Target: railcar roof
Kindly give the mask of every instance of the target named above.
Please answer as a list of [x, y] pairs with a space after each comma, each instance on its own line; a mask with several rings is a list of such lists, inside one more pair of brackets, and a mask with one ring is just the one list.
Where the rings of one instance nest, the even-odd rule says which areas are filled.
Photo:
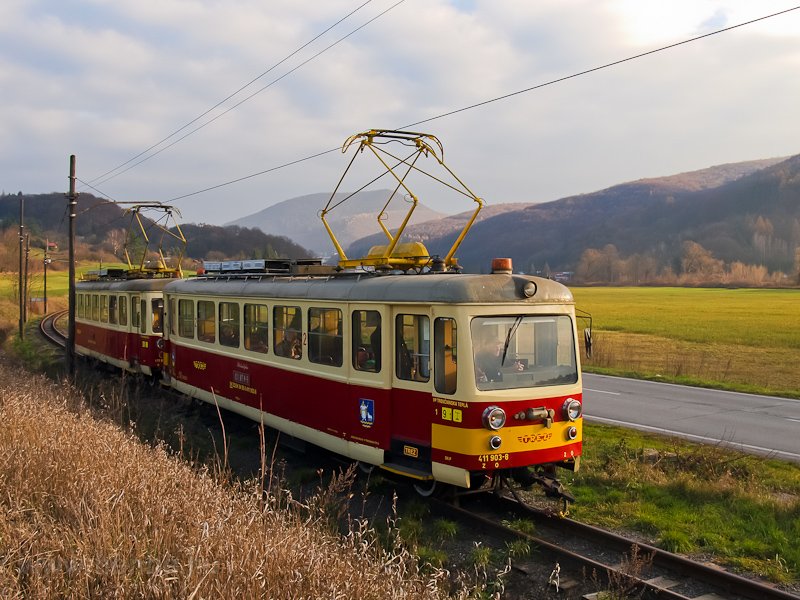
[[174, 279], [164, 278], [156, 278], [152, 279], [111, 280], [80, 281], [76, 283], [76, 289], [83, 291], [113, 291], [118, 293], [125, 292], [161, 291], [169, 283], [175, 281]]
[[[200, 277], [170, 282], [164, 291], [183, 294], [243, 297], [313, 299], [333, 301], [417, 302], [422, 303], [573, 303], [573, 297], [568, 288], [558, 282], [533, 276], [499, 274], [483, 275], [426, 273], [419, 275], [339, 275], [328, 277], [288, 277], [258, 276], [246, 278]], [[528, 283], [534, 283], [536, 292], [529, 299], [523, 291]]]

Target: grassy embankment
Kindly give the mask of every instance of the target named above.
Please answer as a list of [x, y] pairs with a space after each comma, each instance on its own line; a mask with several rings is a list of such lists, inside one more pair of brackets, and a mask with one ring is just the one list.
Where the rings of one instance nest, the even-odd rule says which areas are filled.
[[800, 290], [657, 288], [576, 288], [572, 289], [578, 307], [592, 314], [594, 325], [594, 353], [590, 360], [583, 359], [583, 367], [587, 371], [742, 391], [800, 398], [800, 316], [797, 309], [800, 304]]
[[331, 528], [329, 500], [340, 495], [327, 489], [299, 504], [261, 478], [242, 483], [231, 482], [212, 470], [194, 468], [161, 446], [148, 446], [111, 423], [94, 418], [75, 391], [0, 362], [0, 521], [0, 596], [6, 598], [108, 597], [187, 598], [444, 598], [440, 583], [442, 572], [419, 572], [416, 558], [399, 546], [386, 552], [370, 533], [354, 523], [346, 537]]

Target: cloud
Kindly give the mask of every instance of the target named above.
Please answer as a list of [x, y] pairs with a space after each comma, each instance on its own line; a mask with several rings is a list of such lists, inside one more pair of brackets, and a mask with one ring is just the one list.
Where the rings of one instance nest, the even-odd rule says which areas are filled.
[[[283, 79], [204, 128], [138, 166], [97, 186], [115, 199], [163, 201], [339, 146], [349, 134], [375, 127], [399, 127], [792, 6], [785, 1], [683, 0], [668, 3], [645, 0], [521, 2], [406, 1], [328, 50], [329, 46], [395, 3], [388, 0], [373, 0], [322, 38], [239, 94], [237, 101], [284, 75]], [[88, 181], [129, 159], [189, 122], [364, 2], [339, 0], [322, 3], [197, 0], [88, 0], [66, 3], [6, 0], [0, 8], [0, 163], [4, 164], [0, 187], [34, 193], [65, 189], [68, 155], [77, 154], [79, 177]], [[443, 140], [446, 160], [477, 193], [491, 202], [549, 200], [634, 179], [702, 168], [713, 164], [797, 153], [800, 127], [795, 116], [800, 80], [789, 75], [800, 67], [800, 10], [766, 21], [418, 126]], [[348, 159], [337, 153], [176, 202], [187, 221], [226, 222], [290, 197], [332, 189]], [[430, 199], [437, 211], [462, 208]], [[220, 108], [176, 137], [220, 114]], [[286, 73], [325, 49], [323, 53], [291, 74]]]

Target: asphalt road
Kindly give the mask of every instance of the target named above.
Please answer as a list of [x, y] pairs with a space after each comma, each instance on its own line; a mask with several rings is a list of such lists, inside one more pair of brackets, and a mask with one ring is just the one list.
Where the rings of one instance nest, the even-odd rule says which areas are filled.
[[674, 436], [705, 443], [722, 445], [745, 452], [800, 462], [800, 400], [714, 390], [583, 373], [584, 415], [588, 421], [622, 426]]

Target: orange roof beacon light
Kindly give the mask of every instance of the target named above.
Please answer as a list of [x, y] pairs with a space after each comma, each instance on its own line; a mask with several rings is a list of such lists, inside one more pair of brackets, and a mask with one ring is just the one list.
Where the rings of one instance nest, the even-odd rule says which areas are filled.
[[491, 274], [512, 274], [513, 269], [512, 266], [512, 258], [493, 258], [491, 265]]
[[[418, 197], [409, 187], [409, 174], [421, 174], [474, 201], [477, 206], [445, 257], [436, 260], [436, 269], [458, 270], [457, 260], [454, 255], [476, 218], [483, 205], [483, 200], [474, 194], [443, 161], [443, 145], [434, 135], [422, 133], [392, 130], [374, 129], [348, 137], [341, 150], [344, 154], [358, 141], [357, 148], [324, 209], [320, 211], [319, 215], [339, 256], [339, 269], [368, 268], [387, 270], [420, 270], [433, 267], [434, 261], [422, 242], [403, 242], [399, 241], [419, 201]], [[385, 245], [378, 245], [371, 247], [364, 258], [348, 258], [332, 230], [326, 218], [331, 211], [385, 175], [390, 175], [396, 184], [388, 199], [378, 214], [377, 223], [389, 242]], [[382, 173], [340, 201], [333, 203], [337, 192], [358, 155], [368, 150], [376, 157], [383, 167]], [[397, 230], [393, 234], [384, 223], [388, 217], [387, 209], [402, 187], [401, 195], [411, 204]], [[433, 159], [445, 173], [437, 176], [422, 169], [417, 163], [421, 157]], [[384, 147], [394, 142], [412, 149], [406, 157], [396, 156]]]

